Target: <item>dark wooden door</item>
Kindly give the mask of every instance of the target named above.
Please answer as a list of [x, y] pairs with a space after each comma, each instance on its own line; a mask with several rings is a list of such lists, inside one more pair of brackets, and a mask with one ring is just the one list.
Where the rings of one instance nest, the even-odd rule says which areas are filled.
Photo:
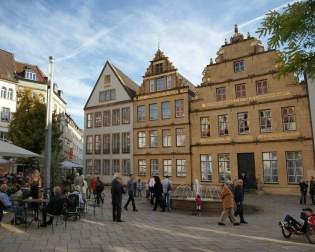
[[245, 187], [249, 189], [257, 188], [256, 182], [255, 169], [255, 160], [254, 153], [239, 153], [237, 154], [238, 162], [238, 174], [239, 178], [242, 178], [245, 174]]

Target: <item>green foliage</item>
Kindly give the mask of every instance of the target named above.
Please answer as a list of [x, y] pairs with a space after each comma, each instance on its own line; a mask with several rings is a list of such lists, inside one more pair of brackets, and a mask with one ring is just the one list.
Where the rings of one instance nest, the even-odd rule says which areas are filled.
[[268, 46], [273, 49], [278, 49], [283, 46], [283, 51], [279, 67], [280, 75], [286, 75], [290, 73], [294, 73], [298, 76], [304, 73], [304, 71], [314, 78], [315, 76], [315, 50], [314, 52], [315, 44], [315, 0], [308, 0], [295, 3], [286, 7], [282, 13], [276, 11], [272, 11], [268, 13], [266, 18], [262, 22], [261, 26], [257, 31], [259, 37], [268, 36]]
[[[18, 100], [18, 104], [14, 119], [10, 122], [9, 131], [9, 139], [18, 146], [39, 154], [44, 153], [45, 146], [46, 124], [46, 106], [43, 102], [43, 98], [40, 94], [34, 96], [31, 89], [26, 89], [17, 93]], [[52, 127], [52, 172], [51, 176], [53, 181], [58, 181], [60, 177], [60, 164], [62, 161], [62, 139], [61, 141], [62, 134], [61, 119], [62, 121], [61, 115], [57, 115], [53, 112]], [[38, 160], [23, 159], [21, 162], [32, 165], [38, 165]]]

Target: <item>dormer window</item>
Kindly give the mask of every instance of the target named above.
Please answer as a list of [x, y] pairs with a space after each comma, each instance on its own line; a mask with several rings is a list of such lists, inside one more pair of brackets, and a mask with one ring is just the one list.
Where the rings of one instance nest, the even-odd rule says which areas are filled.
[[163, 63], [159, 63], [155, 65], [155, 70], [156, 74], [159, 74], [163, 72]]
[[37, 74], [32, 71], [28, 70], [26, 70], [25, 73], [25, 77], [26, 79], [36, 81], [37, 80], [36, 75]]
[[239, 72], [244, 71], [244, 61], [242, 60], [238, 60], [240, 61], [235, 61], [234, 64], [234, 71], [235, 73]]

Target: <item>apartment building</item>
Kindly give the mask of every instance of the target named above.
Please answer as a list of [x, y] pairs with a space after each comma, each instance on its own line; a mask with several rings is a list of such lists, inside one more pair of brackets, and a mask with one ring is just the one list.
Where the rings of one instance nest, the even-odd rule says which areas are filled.
[[191, 104], [190, 119], [191, 123], [192, 179], [197, 179], [204, 184], [218, 184], [229, 179], [233, 180], [245, 174], [247, 180], [247, 187], [252, 188], [258, 188], [267, 192], [293, 194], [298, 192], [298, 184], [301, 178], [308, 178], [315, 173], [310, 117], [306, 86], [299, 84], [293, 75], [278, 78], [277, 65], [280, 55], [278, 51], [264, 49], [259, 40], [248, 35], [246, 39], [235, 26], [235, 32], [229, 43], [226, 41], [219, 50], [215, 62], [210, 61], [203, 72], [202, 84], [197, 88], [197, 95]]
[[134, 150], [134, 166], [137, 176], [143, 181], [147, 181], [152, 176], [159, 176], [161, 177], [170, 176], [174, 184], [191, 184], [192, 175], [191, 172], [190, 131], [190, 120], [189, 116], [190, 102], [195, 93], [194, 85], [181, 75], [160, 49], [158, 49], [146, 72], [143, 77], [143, 82], [134, 99], [133, 110], [133, 126], [134, 138], [133, 142]]
[[84, 150], [84, 157], [85, 173], [89, 175], [102, 177], [103, 181], [108, 182], [112, 180], [114, 173], [120, 173], [124, 176], [128, 176], [133, 170], [132, 160], [133, 154], [133, 147], [132, 143], [133, 135], [133, 111], [132, 100], [138, 89], [138, 85], [111, 63], [107, 61], [90, 95], [84, 108], [85, 120], [84, 137], [85, 141]]

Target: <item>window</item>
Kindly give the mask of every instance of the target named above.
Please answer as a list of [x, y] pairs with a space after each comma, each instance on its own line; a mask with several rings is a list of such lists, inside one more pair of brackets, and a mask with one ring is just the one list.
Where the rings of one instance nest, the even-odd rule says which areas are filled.
[[112, 162], [112, 169], [113, 175], [116, 173], [120, 173], [120, 160], [116, 159], [113, 159]]
[[242, 60], [238, 60], [240, 61], [235, 61], [234, 64], [234, 71], [235, 73], [239, 72], [244, 71], [244, 61]]
[[105, 111], [103, 113], [103, 123], [104, 127], [110, 127], [111, 125], [111, 111], [109, 110]]
[[144, 132], [138, 132], [138, 148], [144, 148], [146, 145], [146, 133]]
[[159, 78], [161, 79], [157, 79], [157, 88], [156, 86], [157, 91], [161, 91], [164, 90], [164, 78]]
[[150, 147], [157, 147], [158, 145], [158, 133], [155, 129], [155, 131], [150, 131]]
[[111, 175], [110, 162], [110, 160], [108, 159], [104, 159], [103, 162], [103, 175], [107, 176]]
[[185, 146], [186, 142], [186, 137], [184, 131], [184, 129], [183, 128], [180, 128], [176, 129], [176, 145], [179, 146]]
[[219, 87], [221, 88], [216, 88], [216, 101], [222, 101], [226, 100], [226, 88], [224, 87]]
[[257, 81], [256, 82], [256, 91], [257, 95], [262, 95], [267, 93], [268, 92], [267, 87], [267, 80], [259, 80]]
[[127, 176], [131, 174], [130, 167], [130, 159], [123, 159], [122, 162], [122, 174], [123, 176]]
[[26, 79], [36, 81], [37, 77], [36, 79], [36, 73], [33, 72], [28, 70], [29, 71], [25, 71], [25, 77]]
[[89, 159], [87, 159], [86, 162], [86, 173], [89, 174], [93, 174], [94, 166], [93, 160]]
[[120, 152], [120, 135], [119, 133], [116, 133], [112, 134], [112, 153], [115, 154], [119, 154]]
[[176, 173], [178, 177], [182, 177], [186, 176], [186, 160], [182, 159], [177, 159], [176, 162]]
[[169, 129], [164, 129], [162, 130], [163, 140], [163, 147], [171, 147], [171, 130]]
[[176, 100], [175, 103], [175, 115], [178, 119], [178, 117], [183, 117], [184, 115], [184, 100]]
[[151, 176], [158, 176], [159, 174], [158, 164], [158, 160], [150, 160]]
[[167, 76], [167, 84], [166, 88], [168, 89], [172, 89], [173, 87], [173, 81], [171, 76]]
[[112, 125], [119, 125], [120, 123], [120, 109], [114, 109], [112, 112]]
[[170, 102], [166, 101], [168, 102], [162, 102], [162, 119], [169, 119], [171, 117], [171, 113]]
[[261, 110], [259, 111], [260, 123], [260, 130], [262, 133], [267, 132], [271, 132], [272, 130], [272, 117], [271, 110], [269, 109], [265, 110]]
[[218, 122], [219, 134], [220, 136], [224, 136], [229, 134], [228, 129], [228, 116], [226, 115], [219, 115], [218, 118]]
[[164, 177], [169, 176], [169, 177], [172, 176], [172, 160], [163, 160], [163, 173]]
[[145, 106], [143, 105], [141, 105], [137, 107], [137, 120], [140, 121], [144, 121], [145, 119]]
[[295, 111], [295, 107], [284, 107], [286, 108], [282, 108], [282, 112], [283, 128], [284, 131], [292, 131], [296, 130], [296, 124]]
[[157, 109], [157, 105], [155, 102], [154, 104], [150, 104], [149, 107], [149, 112], [150, 120], [157, 120], [157, 112], [158, 114]]
[[101, 160], [97, 159], [95, 160], [94, 161], [94, 175], [100, 175], [101, 173]]
[[159, 74], [163, 72], [163, 63], [159, 63], [155, 65], [155, 70], [156, 74]]
[[8, 91], [8, 99], [13, 100], [13, 89], [9, 88]]
[[200, 121], [201, 137], [209, 137], [210, 135], [210, 127], [209, 118], [207, 117], [202, 117], [201, 116]]
[[212, 162], [211, 155], [207, 154], [202, 154], [204, 155], [200, 155], [201, 174], [201, 181], [212, 181]]
[[230, 159], [229, 154], [223, 153], [225, 154], [218, 154], [218, 160], [219, 178], [219, 182], [226, 182], [227, 180], [231, 180], [231, 174]]
[[4, 122], [9, 122], [10, 120], [10, 108], [3, 107], [1, 113], [1, 121]]
[[263, 169], [264, 179], [264, 183], [277, 183], [278, 181], [278, 171], [277, 156], [276, 152], [264, 152], [262, 153], [263, 161]]
[[154, 80], [150, 80], [149, 83], [149, 92], [155, 92], [155, 81]]
[[293, 183], [295, 184], [300, 182], [300, 181], [303, 177], [303, 167], [302, 156], [301, 152], [297, 152], [293, 151], [294, 152], [286, 152], [286, 167], [287, 171], [288, 181], [289, 184]]
[[249, 130], [249, 129], [248, 113], [247, 112], [243, 112], [241, 113], [237, 113], [238, 123], [238, 128], [239, 134], [248, 134]]
[[112, 101], [116, 99], [116, 90], [114, 89], [108, 89], [110, 90], [100, 91], [99, 94], [99, 102], [103, 102]]
[[126, 132], [122, 133], [122, 153], [130, 153], [130, 134], [129, 132]]
[[86, 154], [93, 154], [93, 136], [87, 136], [86, 139]]
[[101, 136], [99, 135], [95, 135], [95, 154], [100, 154], [101, 152]]
[[87, 128], [92, 128], [93, 126], [93, 115], [94, 114], [90, 113], [88, 114], [87, 115]]
[[102, 113], [100, 112], [95, 112], [95, 127], [102, 127]]
[[246, 97], [246, 85], [244, 84], [238, 84], [234, 86], [236, 87], [235, 88], [236, 98]]
[[108, 74], [107, 73], [104, 77], [104, 86], [106, 86], [110, 85], [111, 81], [111, 76]]
[[103, 137], [103, 154], [110, 154], [110, 134], [104, 134]]
[[1, 98], [6, 98], [7, 94], [7, 88], [6, 87], [2, 87], [1, 90]]
[[128, 107], [124, 107], [126, 108], [122, 108], [122, 124], [129, 124], [130, 122], [130, 108]]
[[145, 176], [146, 174], [146, 160], [138, 160], [138, 175], [141, 176]]

